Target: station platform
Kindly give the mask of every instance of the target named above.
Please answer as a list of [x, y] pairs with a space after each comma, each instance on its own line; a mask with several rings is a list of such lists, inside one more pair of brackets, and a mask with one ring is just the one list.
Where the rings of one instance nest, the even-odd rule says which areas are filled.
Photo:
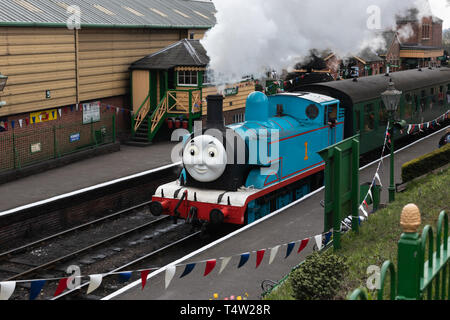
[[172, 163], [171, 158], [171, 150], [177, 144], [169, 142], [161, 142], [145, 148], [130, 146], [121, 144], [120, 151], [87, 159], [70, 164], [63, 167], [57, 168], [0, 185], [0, 213], [5, 211], [37, 202], [103, 183], [167, 165]]
[[[179, 266], [168, 288], [165, 290], [165, 277], [167, 266], [161, 266], [162, 268], [150, 274], [145, 289], [142, 290], [140, 279], [105, 298], [105, 300], [206, 300], [213, 299], [214, 294], [218, 294], [219, 301], [231, 296], [248, 296], [248, 300], [259, 300], [262, 292], [261, 283], [265, 280], [279, 281], [312, 252], [314, 240], [310, 241], [308, 245], [301, 253], [297, 255], [298, 243], [289, 257], [285, 260], [286, 250], [285, 244], [320, 235], [323, 231], [323, 209], [319, 202], [324, 199], [324, 192], [323, 188], [306, 199], [268, 218], [246, 227], [171, 264]], [[406, 148], [398, 150], [395, 157], [395, 163], [396, 169], [395, 176], [397, 184], [401, 182], [401, 172], [399, 168], [406, 162], [437, 149], [439, 140], [444, 131], [442, 130]], [[388, 196], [389, 174], [389, 157], [384, 160], [380, 176], [383, 184], [382, 197], [382, 203], [386, 203]], [[361, 169], [360, 184], [372, 181], [377, 168], [378, 162]], [[216, 258], [217, 264], [211, 273], [204, 277], [206, 261]], [[263, 249], [267, 249], [260, 267], [256, 268], [256, 256], [254, 252]], [[238, 269], [241, 253], [253, 252], [245, 265]], [[282, 245], [272, 264], [269, 264], [270, 248]], [[184, 266], [190, 263], [196, 263], [194, 270], [187, 276], [180, 278], [184, 270]], [[222, 257], [232, 257], [226, 268], [219, 274]]]

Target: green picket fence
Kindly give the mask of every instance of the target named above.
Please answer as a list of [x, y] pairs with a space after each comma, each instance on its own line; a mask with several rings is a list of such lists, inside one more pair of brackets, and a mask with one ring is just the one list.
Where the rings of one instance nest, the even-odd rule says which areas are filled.
[[102, 121], [84, 124], [56, 125], [52, 126], [29, 128], [25, 130], [11, 130], [0, 134], [0, 172], [11, 170], [18, 169], [44, 161], [59, 158], [69, 154], [111, 143], [116, 142], [116, 117], [114, 113], [109, 115], [102, 115]]
[[[394, 264], [390, 261], [386, 261], [381, 268], [380, 281], [380, 288], [377, 293], [377, 300], [384, 300], [384, 288], [387, 277], [390, 273], [390, 289], [389, 300], [450, 300], [450, 287], [449, 283], [450, 275], [450, 256], [448, 250], [448, 246], [450, 242], [448, 235], [448, 216], [443, 210], [440, 214], [437, 225], [436, 236], [433, 235], [433, 230], [430, 225], [425, 226], [421, 235], [417, 232], [420, 225], [420, 210], [414, 205], [407, 205], [402, 212], [401, 223], [403, 232], [398, 244], [398, 259], [397, 272]], [[354, 291], [350, 297], [350, 300], [368, 300], [368, 295], [366, 290], [361, 288]]]

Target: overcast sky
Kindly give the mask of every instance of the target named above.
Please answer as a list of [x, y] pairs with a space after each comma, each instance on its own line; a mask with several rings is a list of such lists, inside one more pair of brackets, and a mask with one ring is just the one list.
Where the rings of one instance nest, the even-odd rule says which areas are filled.
[[444, 28], [450, 28], [450, 0], [429, 0], [434, 16], [435, 15], [440, 18], [444, 20]]

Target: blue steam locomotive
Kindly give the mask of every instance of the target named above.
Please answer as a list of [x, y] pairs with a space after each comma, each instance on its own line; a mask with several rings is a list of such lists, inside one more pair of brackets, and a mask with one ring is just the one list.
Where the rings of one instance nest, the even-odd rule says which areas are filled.
[[216, 225], [224, 223], [241, 225], [250, 223], [302, 197], [322, 185], [325, 164], [317, 152], [344, 139], [344, 111], [340, 106], [340, 101], [325, 95], [310, 93], [288, 93], [267, 97], [263, 92], [254, 92], [248, 96], [246, 104], [245, 122], [231, 125], [226, 128], [223, 124], [223, 96], [208, 96], [208, 118], [205, 130], [195, 132], [183, 141], [182, 160], [184, 168], [178, 180], [159, 187], [152, 199], [151, 212], [155, 215], [167, 214], [190, 221], [207, 222]]

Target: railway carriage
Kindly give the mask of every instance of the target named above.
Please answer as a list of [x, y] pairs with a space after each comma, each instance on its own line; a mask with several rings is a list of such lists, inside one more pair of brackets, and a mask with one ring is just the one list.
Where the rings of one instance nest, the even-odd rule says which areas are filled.
[[[296, 90], [316, 92], [338, 99], [345, 110], [346, 121], [345, 126], [345, 138], [350, 137], [360, 132], [361, 137], [361, 155], [379, 149], [383, 144], [385, 131], [388, 120], [388, 116], [381, 95], [386, 89], [391, 78], [397, 89], [403, 92], [398, 110], [397, 117], [411, 124], [421, 124], [434, 120], [450, 109], [450, 68], [423, 68], [392, 73], [385, 75], [381, 75], [359, 78], [355, 80], [345, 80], [314, 84], [295, 88]], [[397, 139], [401, 139], [407, 132], [396, 134]]]

